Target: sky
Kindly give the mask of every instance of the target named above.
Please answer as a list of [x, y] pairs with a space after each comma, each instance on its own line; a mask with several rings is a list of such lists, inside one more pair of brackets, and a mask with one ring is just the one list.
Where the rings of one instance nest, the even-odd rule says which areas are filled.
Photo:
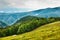
[[[4, 11], [7, 7], [8, 9], [11, 8], [18, 8], [21, 9], [19, 8], [24, 9], [28, 9], [25, 11], [30, 10], [35, 10], [47, 8], [52, 7], [60, 7], [60, 0], [0, 0], [0, 10], [4, 9]], [[3, 12], [2, 10], [1, 12]]]

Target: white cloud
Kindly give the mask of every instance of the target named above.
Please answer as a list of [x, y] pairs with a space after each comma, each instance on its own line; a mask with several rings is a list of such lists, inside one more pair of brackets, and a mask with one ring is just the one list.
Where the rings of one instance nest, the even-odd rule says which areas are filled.
[[0, 8], [8, 7], [21, 8], [29, 8], [33, 10], [34, 9], [40, 9], [50, 7], [55, 7], [60, 6], [60, 0], [0, 0]]

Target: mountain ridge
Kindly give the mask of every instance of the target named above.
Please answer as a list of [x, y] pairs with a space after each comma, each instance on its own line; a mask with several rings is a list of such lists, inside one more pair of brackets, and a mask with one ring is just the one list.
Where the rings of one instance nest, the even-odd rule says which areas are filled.
[[[39, 9], [39, 10], [30, 11], [30, 12], [22, 12], [22, 13], [0, 13], [0, 20], [3, 20], [6, 21], [10, 25], [14, 24], [18, 19], [21, 19], [23, 17], [30, 15], [30, 16], [37, 16], [37, 17], [47, 17], [48, 18], [48, 17], [60, 17], [60, 7], [55, 7], [55, 8], [46, 8], [46, 9]], [[12, 17], [11, 20], [6, 21], [7, 19], [12, 16], [15, 20], [12, 20]], [[12, 22], [11, 21], [12, 20]], [[11, 22], [11, 23], [10, 22]]]

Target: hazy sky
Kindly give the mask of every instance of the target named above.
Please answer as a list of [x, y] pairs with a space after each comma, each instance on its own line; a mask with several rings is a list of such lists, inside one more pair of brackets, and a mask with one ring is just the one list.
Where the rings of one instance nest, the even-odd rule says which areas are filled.
[[33, 9], [31, 10], [36, 9], [40, 9], [50, 7], [56, 7], [60, 6], [60, 0], [0, 0], [0, 9], [9, 7], [16, 8], [24, 8]]

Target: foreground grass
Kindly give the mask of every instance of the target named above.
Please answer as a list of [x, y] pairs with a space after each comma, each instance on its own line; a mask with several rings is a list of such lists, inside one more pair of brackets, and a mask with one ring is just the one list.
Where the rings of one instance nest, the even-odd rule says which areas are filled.
[[0, 38], [0, 40], [60, 40], [60, 21], [58, 22], [56, 22], [42, 26], [30, 32], [24, 34], [18, 35], [9, 36], [9, 37]]

